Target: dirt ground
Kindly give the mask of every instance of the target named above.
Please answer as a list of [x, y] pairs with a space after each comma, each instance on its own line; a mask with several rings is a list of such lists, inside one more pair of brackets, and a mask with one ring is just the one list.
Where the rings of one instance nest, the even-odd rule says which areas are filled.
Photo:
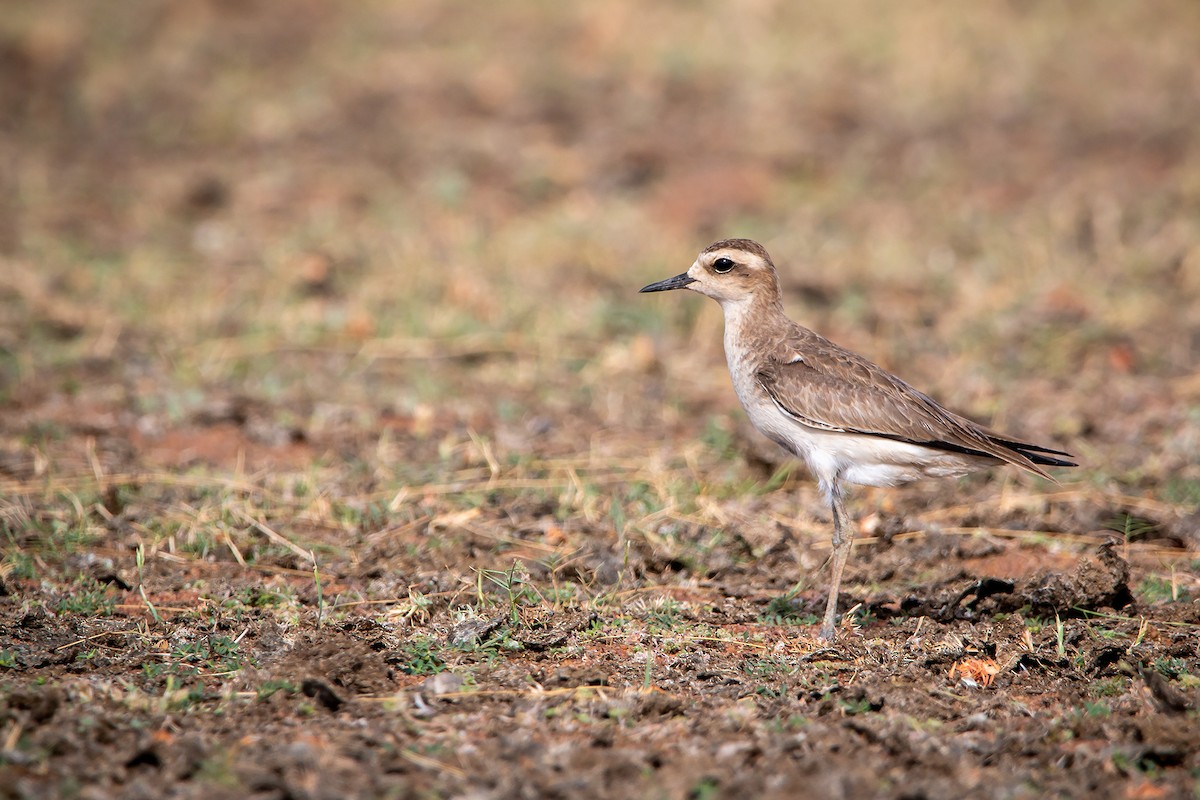
[[[5, 5], [0, 41], [0, 798], [242, 798], [1200, 797], [1200, 6], [1182, 0], [1157, 4], [780, 4], [321, 3], [22, 0]], [[703, 298], [636, 294], [640, 285], [684, 271], [704, 244], [730, 235], [762, 239], [779, 263], [789, 312], [972, 417], [1079, 457], [1055, 484], [1005, 471], [851, 495], [858, 537], [843, 589], [843, 626], [831, 647], [813, 638], [826, 594], [829, 514], [807, 472], [749, 429], [724, 372], [719, 309]]]

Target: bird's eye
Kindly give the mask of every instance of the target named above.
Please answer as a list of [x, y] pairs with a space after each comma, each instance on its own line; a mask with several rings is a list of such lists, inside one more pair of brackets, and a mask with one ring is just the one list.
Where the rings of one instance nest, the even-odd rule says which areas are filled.
[[726, 257], [717, 258], [713, 263], [713, 270], [718, 273], [723, 274], [730, 272], [735, 265], [734, 261]]

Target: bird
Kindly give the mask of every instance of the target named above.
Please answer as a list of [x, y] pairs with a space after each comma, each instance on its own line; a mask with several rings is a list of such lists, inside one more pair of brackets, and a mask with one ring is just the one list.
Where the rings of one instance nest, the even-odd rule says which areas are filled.
[[818, 638], [833, 642], [840, 586], [854, 534], [845, 507], [845, 484], [889, 487], [924, 478], [954, 477], [992, 466], [1008, 464], [1054, 482], [1046, 467], [1078, 467], [1070, 453], [1004, 435], [956, 414], [875, 363], [792, 321], [785, 313], [778, 273], [765, 247], [751, 239], [735, 238], [718, 241], [705, 248], [686, 272], [641, 288], [642, 293], [689, 289], [718, 301], [724, 315], [724, 348], [734, 390], [755, 429], [807, 464], [831, 510], [833, 525], [830, 588]]

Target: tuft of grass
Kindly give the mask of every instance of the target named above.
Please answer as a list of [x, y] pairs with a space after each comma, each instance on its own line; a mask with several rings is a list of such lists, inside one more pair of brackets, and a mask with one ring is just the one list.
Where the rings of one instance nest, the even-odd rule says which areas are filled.
[[107, 592], [108, 587], [89, 576], [79, 576], [68, 590], [69, 594], [59, 599], [54, 606], [58, 613], [69, 613], [84, 616], [111, 616], [117, 600]]
[[770, 720], [768, 726], [771, 731], [776, 734], [780, 734], [793, 733], [804, 729], [810, 725], [812, 721], [807, 717], [801, 714], [792, 714], [784, 718], [777, 717]]
[[771, 679], [794, 673], [797, 668], [782, 657], [764, 657], [762, 658], [748, 659], [744, 661], [741, 666], [743, 672], [756, 679]]
[[234, 767], [235, 754], [228, 750], [223, 750], [201, 761], [192, 778], [199, 786], [213, 786], [227, 788], [233, 788], [239, 786], [239, 779]]
[[1158, 530], [1159, 525], [1152, 521], [1126, 512], [1122, 512], [1111, 519], [1105, 524], [1105, 529], [1121, 534], [1126, 544], [1149, 537]]
[[408, 592], [408, 598], [399, 602], [388, 614], [389, 618], [406, 624], [411, 623], [422, 624], [428, 621], [433, 604], [433, 600], [417, 590], [410, 588]]
[[700, 437], [703, 444], [721, 461], [726, 461], [734, 459], [739, 455], [736, 444], [736, 439], [732, 430], [728, 427], [729, 423], [725, 418], [711, 417], [705, 422], [705, 427]]
[[[655, 487], [646, 481], [636, 480], [627, 485], [619, 496], [614, 496], [614, 529], [619, 533], [624, 533], [626, 526], [626, 520], [631, 516], [637, 518], [643, 517], [663, 508], [663, 498]], [[619, 512], [619, 523], [616, 516]]]
[[687, 795], [688, 800], [717, 800], [722, 796], [721, 791], [720, 783], [717, 779], [709, 777], [704, 777], [691, 788]]
[[684, 605], [670, 597], [663, 596], [654, 599], [648, 603], [643, 618], [649, 627], [660, 630], [672, 630], [681, 623]]
[[865, 696], [852, 699], [839, 698], [837, 702], [838, 706], [846, 716], [854, 716], [867, 713], [873, 710], [871, 701]]
[[1189, 691], [1194, 691], [1200, 688], [1200, 677], [1189, 672], [1185, 672], [1178, 675], [1177, 680], [1182, 690]]
[[1095, 697], [1116, 697], [1124, 694], [1128, 686], [1129, 678], [1121, 676], [1115, 676], [1094, 682], [1089, 687], [1089, 692]]
[[1200, 506], [1200, 479], [1177, 476], [1168, 477], [1163, 485], [1161, 491], [1162, 498], [1169, 503], [1190, 507]]
[[194, 689], [198, 684], [192, 683], [198, 679], [229, 676], [248, 666], [254, 666], [254, 660], [241, 653], [238, 641], [228, 636], [216, 635], [179, 643], [171, 648], [165, 661], [143, 663], [143, 674], [148, 678], [154, 680], [165, 676], [169, 690], [177, 687], [181, 679]]
[[1165, 677], [1173, 680], [1188, 672], [1188, 666], [1185, 659], [1173, 657], [1160, 657], [1152, 662], [1151, 667]]
[[519, 621], [520, 609], [526, 602], [534, 602], [538, 600], [537, 593], [529, 583], [529, 574], [522, 561], [514, 560], [508, 570], [481, 569], [477, 570], [476, 588], [477, 602], [482, 609], [487, 603], [487, 595], [484, 588], [489, 584], [503, 593], [510, 624], [516, 625]]
[[402, 649], [403, 661], [402, 671], [411, 675], [431, 675], [439, 673], [446, 669], [445, 661], [438, 655], [438, 648], [436, 644], [431, 638], [424, 636], [417, 636], [407, 642]]
[[31, 554], [14, 548], [6, 554], [0, 564], [0, 577], [21, 580], [34, 580], [37, 576], [36, 561]]
[[234, 598], [230, 598], [224, 605], [228, 608], [233, 609], [242, 606], [255, 609], [265, 609], [283, 606], [294, 607], [298, 604], [293, 589], [286, 585], [270, 588], [259, 585], [243, 586]]
[[760, 622], [771, 625], [814, 625], [821, 619], [818, 615], [801, 611], [800, 607], [796, 601], [796, 597], [803, 588], [803, 583], [799, 583], [783, 595], [773, 598], [769, 601], [766, 608], [759, 617]]
[[263, 702], [279, 692], [283, 692], [288, 695], [294, 695], [299, 691], [299, 687], [290, 681], [279, 679], [273, 679], [265, 682], [259, 685], [256, 690], [257, 701]]
[[1149, 575], [1140, 582], [1135, 592], [1139, 599], [1147, 605], [1152, 605], [1156, 603], [1188, 601], [1190, 594], [1186, 589], [1181, 589], [1176, 579], [1168, 579], [1155, 575]]
[[776, 469], [769, 479], [758, 487], [756, 493], [762, 495], [770, 494], [784, 485], [791, 475], [795, 468], [795, 463], [789, 461]]

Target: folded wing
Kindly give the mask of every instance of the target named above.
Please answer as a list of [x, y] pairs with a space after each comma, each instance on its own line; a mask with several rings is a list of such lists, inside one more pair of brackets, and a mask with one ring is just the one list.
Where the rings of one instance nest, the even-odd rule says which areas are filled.
[[800, 423], [821, 430], [877, 436], [937, 449], [983, 457], [991, 457], [1053, 480], [1041, 466], [1076, 466], [1067, 453], [1001, 435], [952, 412], [898, 378], [864, 358], [798, 326], [779, 344], [757, 372], [758, 382], [779, 409]]

